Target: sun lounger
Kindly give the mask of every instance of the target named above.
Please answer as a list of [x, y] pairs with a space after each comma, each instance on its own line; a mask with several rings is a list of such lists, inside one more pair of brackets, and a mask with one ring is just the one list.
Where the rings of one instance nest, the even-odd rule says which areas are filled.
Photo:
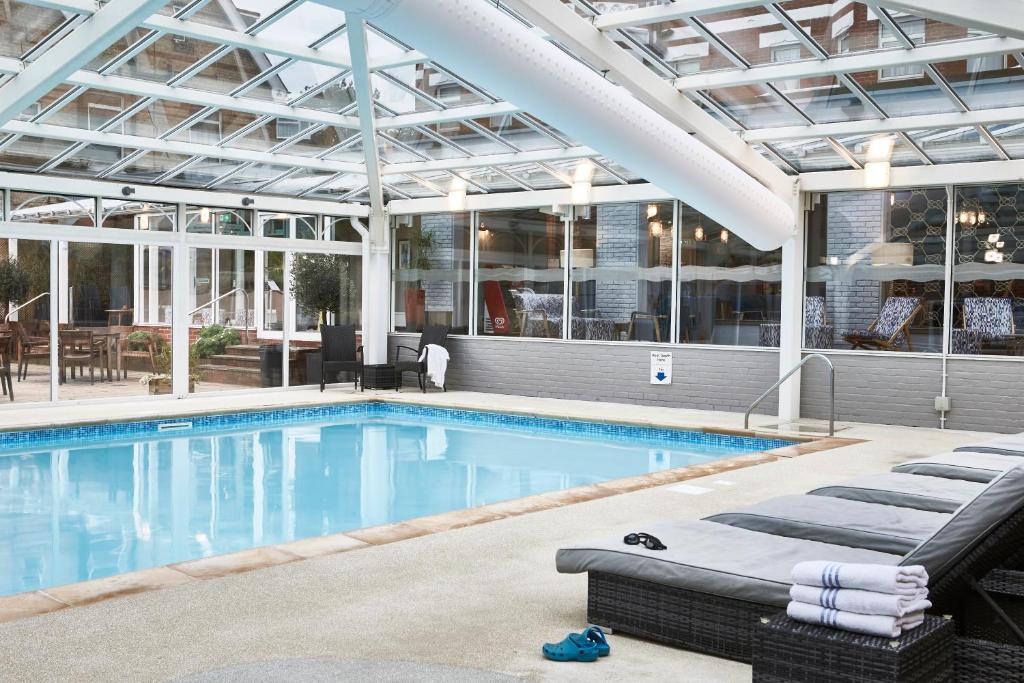
[[1021, 457], [986, 453], [962, 452], [935, 455], [907, 462], [893, 468], [892, 472], [914, 474], [984, 483], [989, 482], [1003, 472], [1021, 464]]
[[770, 499], [739, 510], [710, 516], [706, 520], [759, 532], [902, 555], [911, 551], [949, 521], [950, 514], [822, 496], [798, 495]]
[[953, 452], [967, 452], [990, 453], [1021, 457], [1024, 456], [1024, 433], [1019, 434], [1007, 435], [972, 445], [968, 445], [956, 448]]
[[[589, 572], [588, 620], [627, 633], [718, 656], [749, 662], [752, 630], [760, 617], [768, 617], [786, 602], [792, 565], [806, 559], [925, 566], [931, 579], [929, 589], [936, 612], [953, 613], [975, 581], [1017, 551], [1024, 539], [1024, 463], [985, 483], [899, 473], [860, 478], [813, 492], [838, 508], [851, 500], [877, 505], [883, 499], [910, 508], [925, 502], [925, 511], [948, 513], [944, 524], [905, 555], [762, 532], [709, 520], [640, 524], [636, 528], [653, 534], [669, 547], [661, 552], [623, 544], [621, 535], [560, 549], [555, 560], [560, 573]], [[776, 524], [785, 529], [799, 529], [795, 513], [781, 512]], [[864, 532], [865, 520], [850, 519], [845, 528]], [[848, 530], [836, 529], [835, 540], [851, 540]], [[862, 495], [874, 500], [831, 496], [831, 492]], [[748, 508], [732, 514], [755, 516]], [[829, 518], [829, 524], [840, 526], [839, 518]], [[759, 508], [765, 514], [774, 507]], [[940, 505], [951, 510], [933, 510]]]
[[968, 481], [901, 473], [886, 473], [859, 477], [841, 483], [812, 490], [809, 494], [888, 505], [914, 508], [920, 510], [951, 513], [985, 489], [985, 484]]

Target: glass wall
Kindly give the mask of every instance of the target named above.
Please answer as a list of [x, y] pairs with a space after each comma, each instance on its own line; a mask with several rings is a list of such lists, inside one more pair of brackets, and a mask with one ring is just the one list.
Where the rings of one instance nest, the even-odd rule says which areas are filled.
[[716, 223], [687, 205], [680, 204], [678, 224], [679, 236], [679, 311], [678, 336], [680, 343], [753, 346], [770, 344], [767, 331], [778, 326], [781, 308], [781, 249], [765, 252], [756, 249], [725, 227]]
[[635, 203], [596, 205], [578, 210], [573, 223], [571, 273], [572, 305], [570, 339], [670, 342], [673, 247], [673, 202], [639, 204]]
[[1018, 332], [1024, 322], [1024, 184], [1005, 184], [993, 186], [957, 188], [955, 193], [954, 220], [955, 260], [953, 266], [953, 313], [950, 346], [950, 352], [956, 354], [1023, 355], [1024, 345]]
[[477, 333], [484, 335], [555, 338], [563, 336], [565, 272], [565, 218], [558, 212], [533, 209], [512, 209], [479, 213], [477, 258], [478, 298]]
[[943, 343], [948, 197], [945, 188], [924, 188], [907, 190], [842, 192], [817, 195], [809, 218], [807, 236], [805, 323], [807, 347], [898, 351], [941, 352]]
[[0, 282], [0, 385], [3, 389], [0, 404], [49, 401], [51, 391], [50, 316], [51, 308], [50, 289], [50, 242], [21, 239], [0, 239], [0, 268], [3, 272]]
[[400, 217], [397, 221], [393, 236], [394, 246], [392, 275], [394, 294], [394, 326], [397, 331], [420, 332], [425, 325], [441, 324], [449, 326], [454, 334], [468, 334], [470, 318], [470, 248], [471, 232], [470, 213], [434, 214]]

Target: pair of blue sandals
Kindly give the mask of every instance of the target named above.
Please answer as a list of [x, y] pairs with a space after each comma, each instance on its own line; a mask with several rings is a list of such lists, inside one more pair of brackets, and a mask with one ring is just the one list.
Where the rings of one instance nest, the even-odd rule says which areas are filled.
[[581, 633], [570, 633], [563, 641], [554, 644], [550, 643], [544, 644], [542, 648], [543, 655], [548, 659], [555, 661], [570, 661], [591, 662], [610, 654], [610, 648], [605, 634], [599, 626], [591, 626]]

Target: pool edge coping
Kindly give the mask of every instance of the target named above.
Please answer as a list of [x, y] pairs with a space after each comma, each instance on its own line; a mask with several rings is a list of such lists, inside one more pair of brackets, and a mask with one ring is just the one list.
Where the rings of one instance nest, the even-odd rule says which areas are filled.
[[[102, 578], [62, 585], [0, 597], [0, 624], [12, 622], [137, 594], [233, 575], [396, 542], [633, 492], [866, 442], [865, 438], [823, 437], [773, 449], [714, 461], [517, 498], [472, 508], [465, 508], [382, 525], [254, 548], [143, 569]], [[749, 435], [745, 430], [731, 430], [744, 436]], [[630, 421], [619, 421], [624, 424], [638, 424]]]

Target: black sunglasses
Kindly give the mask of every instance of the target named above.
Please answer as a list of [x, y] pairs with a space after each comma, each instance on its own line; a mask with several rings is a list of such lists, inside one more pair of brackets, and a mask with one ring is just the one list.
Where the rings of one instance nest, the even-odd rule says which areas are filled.
[[652, 535], [640, 532], [642, 533], [630, 533], [624, 537], [623, 542], [629, 545], [642, 545], [648, 549], [653, 550], [664, 550], [668, 548], [659, 539]]

